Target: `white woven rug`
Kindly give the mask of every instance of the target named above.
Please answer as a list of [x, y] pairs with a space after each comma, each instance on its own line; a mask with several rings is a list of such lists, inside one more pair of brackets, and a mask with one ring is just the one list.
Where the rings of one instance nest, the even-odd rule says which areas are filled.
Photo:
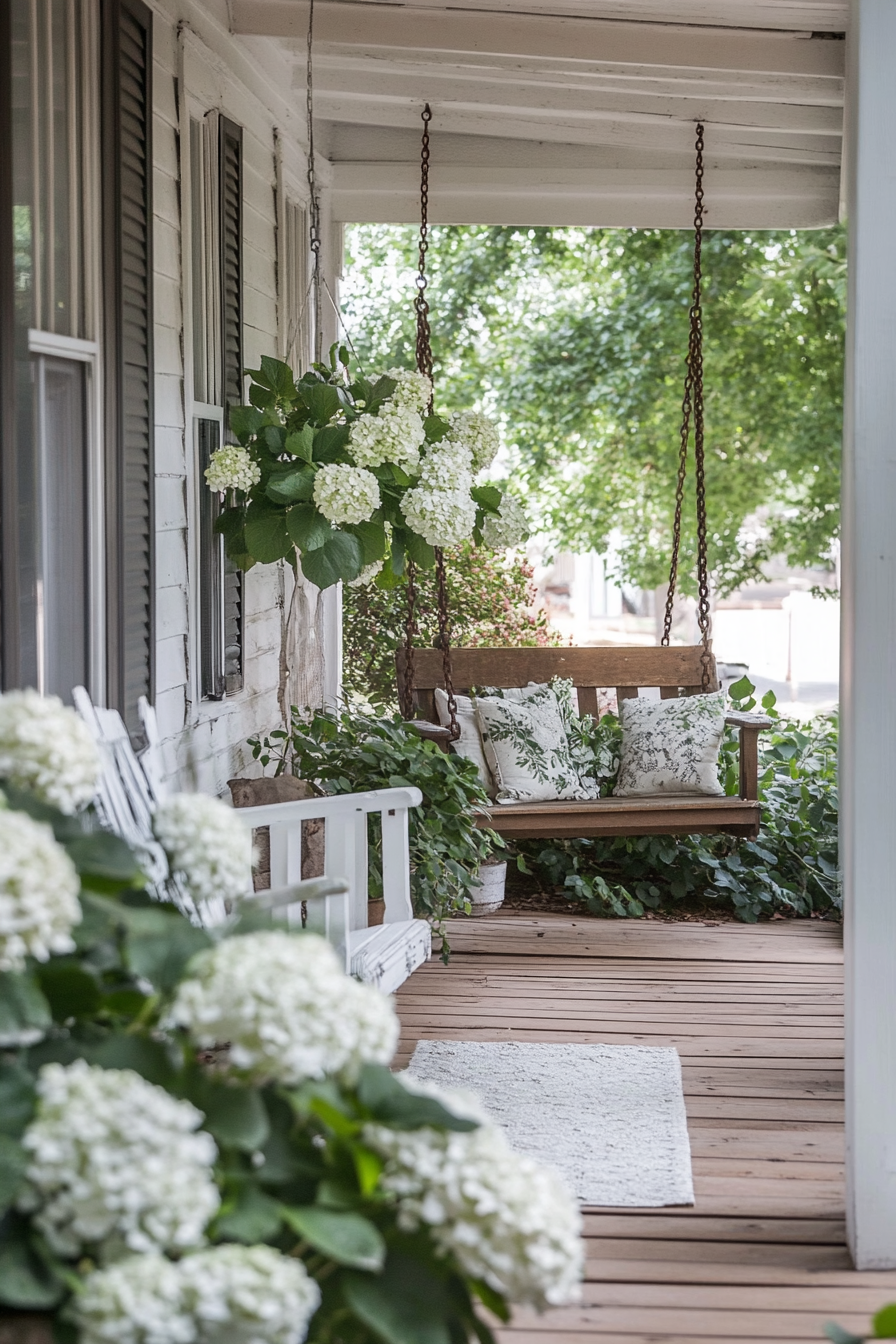
[[474, 1090], [492, 1117], [505, 1129], [514, 1148], [560, 1170], [584, 1206], [655, 1207], [694, 1204], [689, 1142], [678, 1052], [673, 1048], [657, 1047], [500, 1042], [422, 1041], [416, 1045], [408, 1073], [449, 1088]]

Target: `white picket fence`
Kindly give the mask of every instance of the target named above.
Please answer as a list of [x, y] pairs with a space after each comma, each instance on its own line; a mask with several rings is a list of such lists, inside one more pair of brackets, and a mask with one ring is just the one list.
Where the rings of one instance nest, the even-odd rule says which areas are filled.
[[[432, 953], [429, 923], [412, 917], [407, 812], [423, 800], [419, 788], [405, 787], [300, 800], [234, 810], [234, 819], [252, 830], [267, 827], [270, 833], [270, 889], [246, 894], [246, 899], [277, 906], [288, 923], [300, 922], [303, 903], [306, 911], [306, 927], [325, 936], [344, 958], [346, 971], [390, 994]], [[75, 688], [74, 704], [90, 728], [104, 758], [105, 767], [96, 798], [101, 819], [138, 849], [153, 888], [208, 925], [228, 918], [224, 903], [198, 912], [178, 879], [169, 873], [167, 858], [152, 833], [152, 813], [165, 795], [158, 728], [153, 708], [143, 699], [139, 708], [148, 746], [138, 755], [134, 751], [124, 724], [118, 712], [94, 706], [84, 687]], [[368, 816], [379, 815], [382, 832], [382, 861], [385, 916], [383, 925], [368, 927]], [[324, 877], [302, 882], [302, 823], [323, 818], [325, 825]]]

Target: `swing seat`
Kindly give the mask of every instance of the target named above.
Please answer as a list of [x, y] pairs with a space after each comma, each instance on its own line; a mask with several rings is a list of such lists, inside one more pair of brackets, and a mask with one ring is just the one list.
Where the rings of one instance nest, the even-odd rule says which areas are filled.
[[[763, 715], [731, 712], [725, 721], [739, 728], [739, 797], [669, 796], [505, 804], [495, 804], [479, 821], [508, 840], [613, 837], [652, 835], [721, 834], [755, 838], [760, 832], [760, 805], [758, 799], [758, 734], [774, 722]], [[702, 647], [641, 647], [604, 646], [572, 648], [453, 648], [452, 671], [455, 692], [467, 694], [475, 687], [511, 688], [546, 682], [556, 676], [572, 681], [577, 693], [579, 714], [598, 715], [598, 689], [615, 688], [618, 701], [637, 696], [643, 690], [658, 688], [662, 699], [701, 693]], [[442, 651], [418, 648], [414, 654], [415, 704], [421, 717], [412, 722], [420, 733], [447, 748], [451, 733], [437, 724], [434, 689], [444, 685]], [[399, 684], [403, 684], [405, 652], [397, 651]], [[720, 687], [713, 660], [711, 691]]]

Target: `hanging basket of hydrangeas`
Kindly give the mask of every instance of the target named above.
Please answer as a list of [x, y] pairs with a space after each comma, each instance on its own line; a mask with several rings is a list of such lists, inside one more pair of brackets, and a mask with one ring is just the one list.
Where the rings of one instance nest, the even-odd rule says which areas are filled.
[[372, 380], [350, 374], [348, 352], [332, 350], [330, 367], [318, 363], [297, 381], [286, 363], [263, 356], [260, 369], [251, 371], [250, 404], [230, 410], [230, 430], [238, 442], [217, 449], [205, 474], [208, 487], [229, 497], [217, 521], [230, 559], [242, 569], [286, 559], [300, 566], [305, 577], [323, 590], [340, 581], [392, 588], [404, 580], [409, 559], [422, 569], [435, 565], [435, 548], [447, 548], [469, 539], [497, 548], [519, 544], [528, 535], [522, 509], [514, 498], [491, 483], [476, 484], [477, 476], [490, 466], [500, 445], [497, 426], [479, 413], [427, 414], [432, 394], [431, 381], [420, 373], [394, 368]]

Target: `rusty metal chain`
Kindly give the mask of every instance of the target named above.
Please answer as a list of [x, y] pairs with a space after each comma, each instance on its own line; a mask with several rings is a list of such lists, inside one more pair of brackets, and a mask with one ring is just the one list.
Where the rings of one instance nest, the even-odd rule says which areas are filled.
[[[429, 315], [429, 306], [426, 293], [428, 283], [426, 264], [429, 241], [428, 213], [430, 148], [429, 125], [432, 119], [431, 109], [427, 102], [422, 113], [423, 129], [421, 145], [420, 215], [417, 287], [414, 303], [416, 318], [416, 361], [418, 370], [432, 381], [433, 369]], [[433, 410], [433, 399], [431, 394], [428, 409], [429, 415]]]
[[[418, 271], [414, 304], [416, 319], [416, 362], [418, 370], [432, 381], [433, 371], [429, 306], [426, 294], [428, 281], [426, 267], [429, 238], [429, 223], [428, 219], [430, 146], [429, 126], [432, 119], [431, 108], [427, 102], [422, 113], [423, 130], [421, 144], [420, 221], [418, 256]], [[455, 741], [460, 735], [453, 684], [446, 571], [443, 551], [436, 548], [436, 564], [438, 641], [443, 657], [443, 677], [448, 704], [450, 740]], [[402, 692], [402, 712], [410, 718], [414, 708], [414, 638], [418, 631], [416, 616], [417, 594], [413, 562], [408, 561], [408, 572], [404, 672]], [[433, 398], [431, 394], [427, 414], [433, 414]]]
[[415, 691], [415, 638], [418, 632], [417, 611], [416, 566], [409, 558], [406, 563], [407, 584], [406, 595], [404, 661], [400, 689], [400, 709], [405, 718], [410, 719], [414, 717], [415, 707], [414, 695]]
[[443, 677], [449, 715], [450, 741], [456, 741], [460, 735], [460, 729], [457, 717], [457, 704], [454, 691], [450, 636], [450, 624], [448, 608], [447, 577], [443, 549], [435, 548], [436, 561], [438, 640], [442, 652], [443, 664]]
[[696, 143], [694, 238], [694, 274], [692, 300], [689, 312], [689, 338], [680, 435], [679, 462], [673, 530], [673, 546], [661, 644], [667, 647], [670, 642], [673, 606], [678, 574], [683, 499], [691, 421], [694, 429], [697, 534], [698, 624], [701, 636], [701, 688], [705, 693], [713, 683], [709, 583], [707, 553], [707, 533], [705, 479], [702, 304], [702, 255], [704, 200], [703, 178], [704, 124], [698, 123], [696, 129]]
[[319, 364], [322, 359], [322, 281], [321, 258], [321, 213], [320, 196], [317, 190], [315, 172], [313, 83], [313, 36], [314, 0], [310, 0], [306, 45], [306, 109], [308, 146], [307, 169], [307, 180], [309, 196], [309, 243], [312, 256], [312, 288], [314, 319], [314, 361]]

